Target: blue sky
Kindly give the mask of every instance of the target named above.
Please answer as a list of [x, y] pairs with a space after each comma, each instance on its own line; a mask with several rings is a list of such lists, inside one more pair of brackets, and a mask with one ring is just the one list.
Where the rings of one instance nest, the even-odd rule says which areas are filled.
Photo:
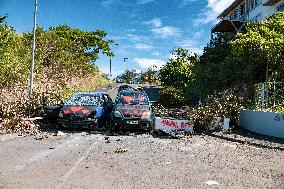
[[[199, 54], [202, 53], [202, 49], [210, 39], [210, 31], [213, 25], [217, 22], [216, 18], [220, 12], [226, 8], [233, 0], [38, 0], [38, 19], [37, 24], [44, 27], [46, 29], [51, 26], [56, 26], [66, 24], [72, 27], [89, 31], [99, 29], [105, 30], [108, 34], [108, 39], [113, 39], [119, 45], [113, 46], [113, 50], [116, 56], [112, 59], [113, 65], [113, 75], [117, 75], [128, 69], [144, 70], [153, 65], [161, 66], [168, 61], [171, 52], [174, 48], [181, 47], [188, 49]], [[32, 31], [33, 25], [33, 20], [34, 0], [0, 0], [0, 15], [8, 15], [7, 23], [15, 28], [18, 33]], [[108, 73], [109, 67], [109, 58], [101, 55], [101, 59], [96, 62], [103, 72]], [[129, 58], [124, 63], [122, 59], [126, 57]]]

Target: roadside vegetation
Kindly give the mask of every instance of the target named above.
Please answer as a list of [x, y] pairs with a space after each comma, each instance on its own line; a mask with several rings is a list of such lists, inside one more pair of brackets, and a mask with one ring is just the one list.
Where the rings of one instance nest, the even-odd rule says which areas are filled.
[[[187, 50], [179, 48], [172, 52], [172, 57], [164, 67], [160, 71], [161, 73], [160, 78], [164, 88], [161, 92], [161, 99], [165, 106], [172, 107], [179, 107], [187, 105], [191, 108], [188, 115], [193, 121], [197, 128], [207, 128], [215, 117], [224, 117], [231, 118], [233, 122], [238, 120], [240, 108], [247, 108], [256, 109], [256, 96], [257, 86], [264, 82], [284, 82], [284, 13], [279, 12], [266, 20], [255, 23], [247, 23], [243, 32], [239, 33], [233, 38], [228, 34], [219, 34], [213, 37], [209, 43], [204, 49], [203, 55], [199, 57]], [[279, 112], [283, 111], [283, 97], [277, 100], [278, 104], [277, 103], [273, 110]]]
[[[104, 39], [108, 33], [102, 30], [90, 31], [89, 32], [71, 28], [65, 24], [57, 27], [52, 27], [46, 30], [40, 27], [36, 30], [36, 44], [35, 59], [34, 84], [32, 108], [32, 114], [37, 115], [40, 111], [42, 105], [41, 92], [51, 92], [65, 99], [73, 93], [77, 91], [91, 91], [98, 87], [107, 83], [107, 79], [103, 77], [94, 62], [99, 58], [99, 52], [109, 56], [113, 56], [109, 45], [114, 41]], [[4, 17], [0, 17], [0, 117], [2, 124], [6, 124], [10, 120], [19, 118], [27, 115], [29, 105], [28, 102], [28, 88], [31, 58], [32, 40], [32, 33], [16, 33], [13, 27], [7, 24]]]
[[128, 69], [123, 73], [121, 75], [117, 76], [117, 81], [130, 84], [131, 83], [132, 83], [134, 78], [138, 78], [140, 84], [160, 84], [159, 76], [159, 72], [157, 66], [155, 65], [146, 70], [146, 71], [139, 73], [134, 69], [132, 70], [128, 70]]

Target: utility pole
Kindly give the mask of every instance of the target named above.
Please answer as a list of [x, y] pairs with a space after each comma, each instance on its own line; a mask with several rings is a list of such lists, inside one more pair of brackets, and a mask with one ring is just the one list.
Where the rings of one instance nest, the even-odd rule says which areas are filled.
[[[33, 35], [32, 52], [32, 58], [30, 70], [30, 74], [29, 87], [29, 103], [31, 109], [32, 95], [33, 85], [34, 69], [34, 64], [35, 48], [35, 42], [36, 28], [36, 24], [37, 8], [37, 0], [35, 0], [34, 18], [34, 20]], [[29, 117], [30, 115], [30, 109], [29, 111]]]
[[[111, 57], [112, 59], [112, 55], [110, 58], [109, 65], [109, 87], [111, 87], [111, 83], [112, 71], [112, 67], [111, 69], [112, 65], [112, 61]], [[117, 46], [119, 44], [115, 43], [117, 44], [113, 44]]]
[[112, 70], [111, 68], [112, 64], [111, 66], [112, 62], [112, 60], [110, 57], [109, 66], [109, 87], [111, 87], [111, 82]]

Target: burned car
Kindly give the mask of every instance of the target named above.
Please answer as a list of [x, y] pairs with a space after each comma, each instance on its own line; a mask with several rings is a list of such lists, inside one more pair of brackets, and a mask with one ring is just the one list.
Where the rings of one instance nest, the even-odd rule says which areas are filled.
[[118, 92], [119, 93], [126, 90], [130, 90], [135, 91], [136, 89], [128, 85], [121, 85], [120, 87], [119, 85]]
[[148, 97], [144, 92], [129, 90], [126, 90], [119, 92], [116, 98], [111, 118], [111, 128], [114, 130], [136, 130], [151, 131], [153, 126], [153, 115], [152, 111]]
[[76, 93], [65, 102], [59, 105], [55, 106], [44, 106], [44, 117], [51, 119], [56, 120], [58, 124], [66, 128], [86, 128], [91, 129], [102, 128], [110, 118], [110, 114], [113, 106], [113, 103], [111, 99], [108, 94], [101, 92], [79, 92], [81, 93]]

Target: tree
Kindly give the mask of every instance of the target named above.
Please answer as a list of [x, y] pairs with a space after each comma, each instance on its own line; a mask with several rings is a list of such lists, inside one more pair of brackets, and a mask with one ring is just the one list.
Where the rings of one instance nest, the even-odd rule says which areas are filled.
[[200, 57], [200, 61], [196, 62], [192, 69], [194, 79], [189, 88], [189, 93], [191, 97], [195, 96], [199, 98], [205, 98], [207, 95], [212, 94], [216, 91], [221, 91], [225, 88], [230, 85], [232, 80], [229, 78], [232, 76], [227, 74], [229, 70], [225, 62], [226, 59], [229, 55], [231, 51], [228, 41], [228, 37], [226, 33], [224, 34], [219, 34], [215, 37], [211, 39], [208, 46], [204, 48], [204, 54]]
[[158, 74], [158, 70], [157, 66], [153, 65], [155, 66], [148, 68], [148, 70], [147, 71], [142, 73], [141, 77], [141, 81], [144, 83], [158, 83], [159, 81]]
[[246, 63], [245, 69], [243, 73], [250, 76], [253, 82], [257, 83], [262, 82], [266, 80], [274, 80], [283, 81], [284, 69], [284, 12], [278, 12], [267, 19], [261, 22], [250, 22], [246, 24], [246, 31], [237, 35], [236, 39], [231, 42], [232, 48], [232, 56], [237, 57], [237, 63]]
[[168, 63], [160, 69], [160, 78], [161, 82], [164, 87], [160, 92], [161, 98], [165, 104], [163, 105], [180, 106], [186, 104], [188, 100], [187, 92], [194, 78], [192, 71], [193, 66], [199, 61], [199, 55], [192, 53], [185, 49], [179, 48], [171, 52], [171, 57]]
[[161, 81], [164, 86], [172, 86], [183, 89], [186, 88], [193, 79], [192, 71], [192, 67], [195, 63], [199, 61], [199, 59], [198, 55], [189, 53], [189, 51], [185, 49], [179, 48], [171, 52], [172, 56], [172, 57], [167, 64], [163, 66], [160, 70], [160, 77]]
[[124, 73], [119, 76], [124, 83], [131, 83], [132, 79], [134, 78], [139, 74], [137, 74], [135, 69], [131, 70], [129, 70], [127, 69]]
[[[46, 90], [56, 90], [65, 88], [68, 81], [75, 77], [85, 77], [88, 75], [97, 76], [99, 71], [94, 63], [99, 57], [99, 52], [109, 56], [113, 55], [110, 48], [110, 44], [114, 41], [104, 39], [106, 36], [106, 32], [99, 30], [89, 32], [71, 28], [66, 25], [61, 25], [63, 26], [51, 27], [46, 31], [39, 26], [36, 33], [36, 38], [37, 46], [35, 55], [35, 80], [41, 83], [39, 85], [46, 85], [51, 87]], [[28, 56], [26, 60], [29, 60], [30, 54], [30, 49], [32, 42], [32, 33], [25, 33], [23, 36], [24, 46], [25, 46], [24, 50]]]
[[0, 16], [0, 23], [3, 23], [4, 21], [7, 17], [8, 16]]
[[1, 16], [0, 19], [0, 88], [4, 87], [2, 86], [7, 86], [20, 81], [24, 81], [26, 78], [26, 64], [22, 58], [21, 56], [23, 52], [22, 51], [22, 36], [20, 35], [16, 35], [15, 30], [5, 22], [4, 21], [6, 17]]
[[[100, 52], [109, 56], [113, 56], [109, 45], [114, 41], [105, 39], [107, 33], [101, 30], [91, 31], [89, 32], [71, 28], [66, 25], [62, 26], [52, 27], [46, 30], [38, 26], [36, 35], [35, 70], [35, 85], [33, 95], [33, 103], [34, 107], [41, 107], [42, 103], [40, 102], [41, 92], [51, 92], [57, 94], [64, 98], [77, 91], [87, 91], [92, 90], [99, 85], [106, 81], [100, 74], [98, 68], [94, 63], [99, 57]], [[1, 16], [0, 19], [0, 107], [0, 117], [11, 117], [20, 115], [26, 112], [28, 92], [27, 82], [30, 70], [32, 39], [32, 33], [16, 34], [15, 30], [5, 22], [5, 17]]]

